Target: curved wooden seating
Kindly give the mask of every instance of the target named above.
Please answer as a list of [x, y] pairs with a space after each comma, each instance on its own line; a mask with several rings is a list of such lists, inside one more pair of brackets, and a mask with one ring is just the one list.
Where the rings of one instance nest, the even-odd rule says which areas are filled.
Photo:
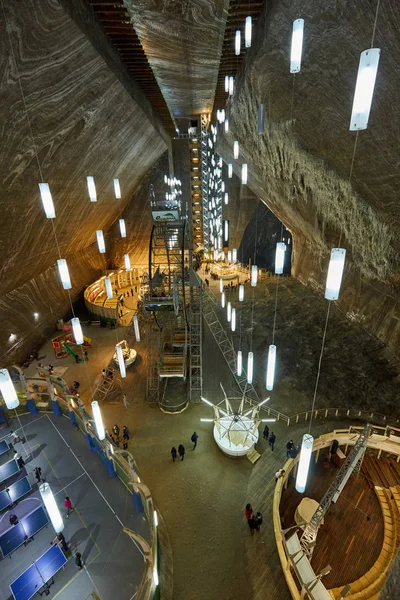
[[[400, 529], [398, 524], [400, 513], [399, 504], [396, 504], [392, 490], [386, 489], [379, 486], [375, 486], [375, 491], [381, 506], [384, 523], [384, 538], [382, 548], [378, 558], [375, 562], [371, 569], [360, 578], [350, 584], [350, 592], [346, 596], [346, 600], [371, 600], [379, 597], [379, 593], [383, 585], [395, 553], [397, 548], [400, 543]], [[334, 598], [340, 598], [341, 587], [330, 590]], [[400, 501], [400, 490], [399, 492], [399, 503]]]

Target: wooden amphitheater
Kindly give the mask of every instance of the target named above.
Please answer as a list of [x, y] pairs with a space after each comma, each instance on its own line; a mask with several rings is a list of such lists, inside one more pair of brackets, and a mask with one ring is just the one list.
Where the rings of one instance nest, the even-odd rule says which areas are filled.
[[[343, 455], [348, 453], [351, 435], [340, 441], [341, 433], [334, 432], [315, 440], [313, 458], [305, 494], [299, 494], [295, 489], [295, 461], [287, 460], [285, 481], [278, 481], [274, 499], [274, 519], [275, 534], [281, 561], [292, 598], [310, 598], [314, 600], [345, 598], [349, 600], [369, 600], [378, 598], [400, 543], [400, 432], [391, 438], [377, 435], [375, 430], [364, 456], [360, 472], [350, 477], [336, 503], [331, 505], [319, 530], [311, 558], [307, 559], [310, 572], [314, 578], [311, 586], [303, 585], [296, 568], [296, 558], [288, 550], [287, 538], [292, 535], [291, 542], [293, 548], [294, 531], [301, 538], [302, 530], [295, 518], [296, 509], [304, 496], [320, 503], [338, 471], [339, 466], [330, 461], [329, 447], [331, 439], [338, 438]], [[330, 570], [326, 575], [319, 576], [329, 564]], [[379, 437], [384, 447], [391, 451], [381, 450]], [[275, 513], [276, 508], [279, 512], [279, 526]], [[318, 580], [318, 586], [313, 583]]]

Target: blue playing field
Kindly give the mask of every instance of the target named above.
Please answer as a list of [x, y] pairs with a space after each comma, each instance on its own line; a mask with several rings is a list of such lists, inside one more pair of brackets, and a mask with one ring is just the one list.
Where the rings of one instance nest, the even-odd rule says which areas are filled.
[[38, 592], [43, 587], [45, 587], [47, 582], [51, 580], [54, 575], [66, 564], [67, 560], [59, 546], [54, 545], [37, 560], [13, 582], [9, 585], [15, 600], [28, 600]]
[[2, 440], [0, 443], [0, 456], [4, 454], [9, 451], [10, 448], [5, 440]]
[[13, 459], [0, 466], [0, 482], [4, 481], [17, 473], [20, 469], [19, 464], [18, 466], [17, 462]]
[[39, 507], [21, 520], [18, 524], [13, 526], [0, 536], [0, 548], [4, 558], [10, 554], [25, 542], [27, 537], [29, 539], [49, 523], [48, 517], [43, 507]]
[[16, 482], [8, 488], [0, 493], [0, 512], [6, 508], [11, 504], [17, 501], [32, 490], [32, 488], [27, 477], [25, 477], [20, 480]]

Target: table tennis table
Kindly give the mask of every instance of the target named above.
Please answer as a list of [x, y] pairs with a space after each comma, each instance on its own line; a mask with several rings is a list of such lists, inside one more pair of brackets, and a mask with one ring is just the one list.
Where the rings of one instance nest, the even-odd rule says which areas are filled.
[[17, 501], [32, 490], [28, 477], [24, 477], [13, 484], [4, 490], [0, 492], [0, 512]]
[[1, 456], [6, 453], [10, 450], [10, 447], [6, 441], [7, 440], [3, 440], [1, 441], [0, 442], [0, 456]]
[[20, 520], [16, 525], [12, 526], [0, 536], [0, 549], [4, 557], [8, 556], [20, 546], [28, 542], [44, 527], [49, 523], [47, 515], [43, 507], [40, 506], [25, 517]]
[[[54, 575], [67, 563], [67, 559], [58, 545], [54, 545], [48, 550], [38, 559], [14, 581], [9, 586], [15, 600], [28, 600], [37, 593], [41, 595], [44, 593], [49, 594], [49, 588], [54, 582]], [[39, 591], [43, 588], [42, 592]]]
[[12, 459], [11, 460], [0, 466], [0, 483], [6, 480], [17, 473], [21, 469], [16, 461], [17, 460]]

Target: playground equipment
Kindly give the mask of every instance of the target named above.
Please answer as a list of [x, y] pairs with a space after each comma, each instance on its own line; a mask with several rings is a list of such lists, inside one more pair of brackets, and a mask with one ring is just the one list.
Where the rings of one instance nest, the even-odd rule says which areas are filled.
[[[68, 354], [74, 357], [76, 361], [79, 357], [79, 362], [83, 362], [80, 356], [73, 351], [73, 349], [69, 346], [73, 345], [77, 345], [73, 333], [72, 326], [69, 324], [64, 324], [63, 329], [64, 333], [52, 339], [52, 344], [55, 355], [55, 358], [60, 359], [66, 358]], [[83, 335], [84, 342], [83, 347], [87, 348], [91, 348], [91, 338]]]

